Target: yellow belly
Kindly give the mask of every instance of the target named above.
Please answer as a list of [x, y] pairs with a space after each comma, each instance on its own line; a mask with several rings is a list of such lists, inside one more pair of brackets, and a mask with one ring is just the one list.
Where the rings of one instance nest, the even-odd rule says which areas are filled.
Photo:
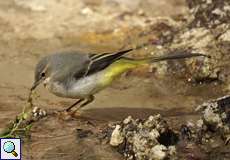
[[104, 73], [104, 75], [102, 79], [101, 84], [106, 87], [107, 86], [108, 86], [118, 77], [123, 73], [134, 68], [135, 68], [140, 65], [142, 65], [145, 63], [142, 61], [138, 61], [126, 59], [121, 59], [117, 61], [112, 64], [103, 71]]

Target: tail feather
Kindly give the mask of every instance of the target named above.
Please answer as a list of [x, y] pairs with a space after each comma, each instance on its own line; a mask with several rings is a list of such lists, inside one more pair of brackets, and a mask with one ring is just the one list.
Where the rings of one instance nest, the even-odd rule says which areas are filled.
[[181, 53], [166, 55], [164, 55], [162, 56], [149, 58], [149, 62], [152, 63], [162, 61], [168, 60], [181, 59], [189, 58], [194, 57], [200, 57], [198, 56], [206, 57], [210, 58], [211, 57], [203, 54], [197, 53], [193, 53], [181, 52]]
[[[133, 48], [121, 51], [114, 53], [105, 53], [97, 55], [93, 55], [89, 58], [91, 58], [91, 62], [85, 74], [85, 75], [89, 75], [102, 70], [114, 63], [114, 62], [118, 61], [122, 64], [120, 65], [125, 65], [126, 67], [131, 68], [148, 63], [152, 63], [156, 62], [169, 60], [180, 59], [195, 57], [201, 56], [206, 57], [210, 57], [206, 55], [198, 53], [178, 52], [175, 54], [172, 53], [170, 54], [157, 57], [153, 57], [142, 59], [137, 59], [129, 58], [125, 57], [125, 54], [138, 49], [142, 48], [147, 45], [145, 44], [142, 45], [134, 48]], [[129, 64], [131, 65], [126, 65]]]
[[161, 61], [179, 59], [188, 58], [201, 56], [206, 57], [210, 57], [203, 54], [197, 53], [179, 53], [175, 54], [166, 55], [158, 57], [153, 57], [142, 59], [136, 59], [125, 57], [121, 57], [113, 63], [107, 67], [105, 74], [106, 74], [107, 79], [105, 79], [104, 84], [107, 85], [111, 83], [114, 79], [123, 73], [127, 71], [135, 68], [139, 66], [147, 64]]
[[204, 57], [211, 58], [210, 56], [198, 53], [179, 52], [179, 53], [174, 54], [170, 54], [156, 57], [152, 57], [140, 59], [135, 59], [126, 57], [122, 57], [121, 60], [121, 61], [125, 61], [125, 62], [133, 65], [137, 67], [137, 66], [141, 65], [150, 64], [148, 63], [153, 63], [161, 61], [173, 60], [189, 58], [196, 57]]

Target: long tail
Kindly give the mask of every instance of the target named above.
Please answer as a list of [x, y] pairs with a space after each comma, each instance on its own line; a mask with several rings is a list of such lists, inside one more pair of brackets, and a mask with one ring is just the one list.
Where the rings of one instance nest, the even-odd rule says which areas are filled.
[[161, 61], [170, 60], [181, 59], [195, 57], [201, 56], [206, 57], [210, 57], [206, 55], [198, 53], [193, 53], [181, 52], [179, 53], [166, 55], [157, 57], [153, 57], [142, 59], [135, 59], [124, 57], [123, 56], [119, 59], [107, 67], [106, 71], [105, 72], [105, 78], [104, 83], [106, 85], [110, 84], [114, 79], [123, 73], [129, 70], [137, 67], [143, 65], [157, 62]]
[[203, 57], [211, 58], [210, 56], [198, 53], [190, 53], [184, 52], [180, 52], [175, 54], [170, 54], [157, 57], [155, 57], [147, 58], [146, 61], [152, 63], [162, 61], [168, 60], [183, 59], [187, 58], [196, 57], [202, 56]]
[[137, 66], [145, 64], [153, 63], [161, 61], [172, 60], [182, 59], [196, 57], [204, 57], [211, 58], [210, 56], [198, 53], [179, 52], [175, 53], [173, 53], [166, 55], [156, 57], [152, 57], [140, 59], [136, 59], [123, 57], [120, 61], [126, 61], [126, 63], [129, 63], [134, 65], [132, 66]]

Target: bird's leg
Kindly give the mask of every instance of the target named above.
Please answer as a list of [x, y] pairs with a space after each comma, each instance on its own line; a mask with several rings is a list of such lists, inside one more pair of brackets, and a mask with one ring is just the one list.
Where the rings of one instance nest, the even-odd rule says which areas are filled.
[[72, 108], [84, 100], [85, 99], [80, 99], [77, 101], [65, 110], [65, 111], [69, 112]]
[[[83, 103], [77, 108], [73, 111], [71, 115], [74, 117], [75, 115], [76, 117], [76, 112], [80, 109], [94, 101], [94, 96], [93, 95], [89, 95], [91, 96], [87, 97], [86, 101]], [[95, 126], [95, 124], [87, 120], [88, 123], [94, 126]], [[84, 119], [88, 119], [89, 118], [80, 116], [80, 114], [77, 116], [80, 117]]]
[[[74, 110], [70, 112], [71, 109], [78, 104], [84, 100], [86, 99], [80, 99], [64, 111], [67, 111], [64, 113], [67, 113], [63, 116], [62, 114], [61, 119], [66, 120], [68, 120], [74, 117], [76, 117], [76, 116], [76, 112], [83, 107], [92, 102], [93, 102], [94, 98], [94, 97], [93, 95], [89, 95], [91, 96], [87, 97], [85, 102], [80, 105]], [[80, 118], [86, 119], [85, 118], [79, 115], [77, 117]], [[89, 124], [94, 125], [92, 122], [88, 121], [87, 121]]]
[[80, 109], [94, 101], [94, 99], [95, 99], [93, 95], [90, 95], [84, 103], [83, 103], [77, 108], [76, 109], [74, 112], [76, 112]]

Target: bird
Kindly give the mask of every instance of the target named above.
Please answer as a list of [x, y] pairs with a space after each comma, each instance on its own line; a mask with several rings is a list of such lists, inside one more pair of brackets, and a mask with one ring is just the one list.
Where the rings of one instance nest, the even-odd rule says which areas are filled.
[[69, 113], [76, 105], [81, 104], [74, 110], [76, 111], [89, 104], [93, 102], [95, 98], [95, 94], [99, 92], [112, 84], [113, 81], [125, 72], [144, 65], [168, 60], [181, 59], [194, 57], [201, 56], [206, 57], [208, 56], [200, 53], [194, 53], [180, 52], [173, 54], [169, 54], [161, 56], [136, 59], [127, 57], [126, 54], [142, 47], [137, 47], [135, 48], [127, 49], [113, 53], [109, 52], [97, 54], [89, 53], [84, 53], [75, 51], [71, 51], [61, 52], [50, 54], [40, 59], [37, 64], [35, 68], [34, 75], [34, 82], [31, 88], [31, 92], [36, 89], [39, 84], [43, 83], [44, 87], [48, 89], [48, 91], [57, 96], [66, 98], [77, 99], [77, 101], [64, 110]]

